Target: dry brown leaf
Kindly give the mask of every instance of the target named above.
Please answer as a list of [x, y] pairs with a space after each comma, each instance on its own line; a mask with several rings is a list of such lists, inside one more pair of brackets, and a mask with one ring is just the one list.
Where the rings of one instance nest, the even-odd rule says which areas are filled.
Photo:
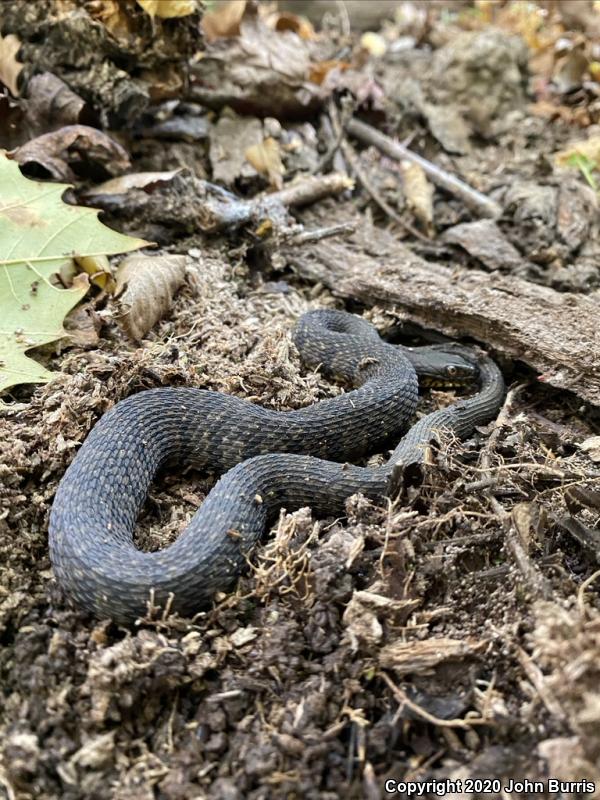
[[245, 152], [245, 158], [254, 168], [258, 173], [268, 178], [270, 185], [277, 189], [281, 188], [283, 184], [283, 177], [285, 169], [281, 159], [280, 151], [278, 142], [271, 137], [267, 137], [260, 143], [247, 148]]
[[42, 165], [55, 179], [73, 181], [76, 177], [69, 165], [70, 160], [80, 161], [82, 157], [97, 164], [101, 164], [109, 173], [115, 174], [127, 168], [130, 164], [127, 152], [106, 134], [94, 128], [82, 125], [70, 125], [35, 138], [11, 152], [10, 156], [20, 164], [36, 163]]
[[18, 62], [16, 56], [22, 44], [15, 35], [10, 34], [4, 37], [0, 36], [0, 80], [9, 90], [14, 97], [18, 97], [20, 93], [18, 87], [18, 77], [24, 66], [24, 65]]
[[152, 17], [167, 19], [188, 16], [198, 11], [198, 4], [196, 0], [137, 0], [137, 3]]
[[587, 453], [590, 459], [595, 462], [600, 462], [600, 436], [592, 436], [583, 441], [579, 446], [581, 450]]
[[112, 36], [125, 42], [131, 34], [131, 22], [133, 18], [117, 0], [99, 0], [101, 1], [89, 5], [87, 11], [93, 19], [97, 19], [105, 26]]
[[402, 641], [393, 642], [380, 649], [379, 658], [380, 665], [385, 668], [393, 668], [398, 675], [427, 672], [436, 666], [448, 660], [461, 659], [475, 654], [481, 649], [486, 646], [486, 642], [456, 640], [447, 638], [432, 638], [427, 640], [406, 642]]
[[320, 85], [323, 83], [330, 72], [335, 69], [339, 72], [342, 72], [349, 69], [351, 65], [347, 62], [336, 60], [328, 60], [315, 63], [310, 66], [309, 75], [309, 80], [313, 83]]
[[209, 154], [212, 170], [212, 179], [217, 183], [232, 187], [239, 177], [246, 178], [255, 176], [255, 172], [245, 155], [248, 150], [261, 145], [264, 137], [262, 121], [247, 115], [240, 116], [227, 108], [221, 115], [218, 121], [212, 128], [209, 134], [210, 147]]
[[27, 83], [26, 98], [23, 102], [26, 109], [27, 117], [30, 129], [34, 132], [43, 132], [64, 126], [88, 121], [83, 117], [91, 115], [83, 99], [69, 88], [64, 82], [52, 73], [45, 72], [34, 76]]
[[259, 18], [246, 15], [241, 19], [239, 36], [215, 43], [202, 52], [192, 68], [193, 78], [191, 97], [211, 109], [219, 110], [228, 107], [245, 115], [267, 116], [281, 119], [308, 115], [323, 103], [315, 86], [307, 79], [314, 46], [291, 31], [273, 31]]
[[85, 192], [86, 196], [91, 197], [98, 195], [113, 195], [124, 194], [131, 190], [138, 189], [147, 189], [156, 184], [170, 182], [181, 170], [176, 168], [176, 170], [160, 172], [143, 172], [126, 174], [106, 181], [94, 187], [92, 187]]
[[96, 347], [99, 341], [99, 333], [101, 329], [101, 320], [99, 316], [95, 311], [92, 303], [85, 303], [77, 306], [66, 316], [64, 323], [64, 327], [67, 332], [69, 341], [73, 345], [84, 347]]
[[150, 97], [153, 102], [157, 102], [178, 97], [183, 86], [183, 78], [176, 64], [161, 64], [159, 69], [149, 70], [141, 70], [140, 77], [148, 85]]
[[280, 31], [291, 31], [299, 35], [302, 39], [309, 40], [316, 39], [317, 36], [311, 22], [306, 18], [290, 12], [277, 12], [267, 18], [267, 24], [275, 30]]
[[206, 13], [203, 17], [201, 23], [201, 27], [208, 42], [211, 42], [218, 38], [226, 38], [236, 36], [240, 33], [240, 23], [245, 11], [246, 5], [246, 0], [227, 0], [229, 1], [219, 3], [214, 10]]
[[404, 190], [407, 203], [409, 207], [428, 233], [433, 233], [433, 198], [434, 190], [432, 185], [428, 180], [421, 166], [404, 160], [401, 164]]
[[118, 323], [126, 333], [135, 340], [139, 340], [171, 309], [174, 295], [184, 281], [186, 265], [186, 255], [174, 255], [152, 256], [138, 254], [126, 258], [121, 262], [117, 270], [115, 295], [118, 299], [118, 311], [115, 316]]

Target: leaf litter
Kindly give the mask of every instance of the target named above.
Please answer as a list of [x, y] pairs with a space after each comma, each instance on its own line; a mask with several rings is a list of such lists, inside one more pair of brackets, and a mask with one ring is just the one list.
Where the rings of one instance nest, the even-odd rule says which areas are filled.
[[147, 242], [122, 235], [100, 223], [94, 210], [65, 204], [61, 198], [67, 186], [59, 184], [45, 184], [28, 180], [20, 172], [18, 166], [4, 155], [0, 155], [0, 173], [3, 189], [0, 211], [0, 240], [3, 257], [0, 264], [0, 391], [19, 384], [45, 382], [51, 379], [51, 372], [25, 354], [31, 349], [60, 339], [64, 334], [62, 322], [66, 314], [87, 291], [88, 282], [84, 275], [75, 278], [70, 288], [61, 288], [56, 278], [59, 272], [71, 263], [73, 256], [94, 257], [123, 252], [144, 246]]

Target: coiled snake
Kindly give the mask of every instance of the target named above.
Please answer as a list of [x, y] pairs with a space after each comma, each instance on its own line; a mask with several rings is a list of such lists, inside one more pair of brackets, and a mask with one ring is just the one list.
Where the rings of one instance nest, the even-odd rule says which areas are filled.
[[[291, 510], [310, 505], [317, 514], [338, 514], [349, 496], [358, 491], [374, 499], [385, 495], [394, 465], [422, 462], [424, 448], [442, 428], [463, 439], [495, 415], [502, 401], [504, 385], [499, 368], [489, 359], [460, 346], [444, 353], [435, 348], [420, 348], [413, 352], [384, 342], [369, 323], [348, 313], [322, 310], [305, 313], [295, 329], [294, 340], [306, 365], [322, 369], [359, 387], [304, 409], [285, 412], [273, 411], [232, 396], [195, 388], [160, 388], [142, 392], [117, 403], [94, 427], [61, 481], [51, 511], [49, 531], [50, 555], [59, 584], [82, 606], [99, 616], [127, 623], [145, 614], [151, 591], [155, 605], [164, 606], [170, 598], [172, 609], [187, 616], [197, 610], [218, 590], [226, 589], [244, 568], [248, 554], [280, 506]], [[175, 543], [157, 552], [142, 552], [133, 545], [133, 528], [153, 477], [162, 466], [188, 464], [223, 475]], [[407, 432], [384, 465], [376, 468], [354, 466], [347, 463], [383, 449], [393, 436], [397, 440], [414, 414], [417, 401], [417, 376], [415, 370], [434, 379], [466, 380], [479, 372], [480, 392], [424, 417]]]

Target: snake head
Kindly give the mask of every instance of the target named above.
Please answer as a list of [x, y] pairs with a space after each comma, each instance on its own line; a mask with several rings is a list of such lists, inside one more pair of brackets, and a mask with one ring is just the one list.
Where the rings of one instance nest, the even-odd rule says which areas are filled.
[[478, 367], [456, 353], [440, 350], [429, 350], [426, 368], [420, 368], [419, 380], [422, 385], [433, 387], [451, 387], [467, 385], [475, 381], [478, 376]]

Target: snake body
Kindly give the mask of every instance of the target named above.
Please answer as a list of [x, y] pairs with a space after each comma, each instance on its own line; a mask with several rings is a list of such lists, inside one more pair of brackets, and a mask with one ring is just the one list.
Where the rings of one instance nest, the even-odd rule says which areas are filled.
[[[492, 361], [461, 347], [443, 355], [434, 348], [423, 356], [384, 342], [369, 323], [345, 312], [315, 311], [302, 316], [293, 336], [305, 365], [317, 366], [359, 388], [300, 410], [277, 412], [222, 393], [192, 388], [161, 388], [142, 392], [117, 403], [95, 426], [62, 479], [51, 511], [49, 531], [50, 554], [57, 580], [78, 604], [98, 615], [127, 624], [145, 614], [151, 593], [154, 603], [188, 616], [206, 604], [217, 590], [227, 589], [246, 565], [247, 556], [278, 509], [311, 506], [317, 514], [339, 514], [349, 496], [359, 491], [374, 499], [385, 495], [395, 465], [421, 462], [424, 448], [443, 427], [462, 439], [495, 415], [504, 395], [502, 375]], [[188, 525], [173, 544], [157, 552], [142, 552], [133, 545], [133, 529], [153, 477], [161, 467], [187, 464], [222, 475]], [[418, 389], [414, 361], [422, 373], [428, 363], [450, 363], [453, 371], [468, 375], [479, 371], [480, 392], [421, 419], [402, 439], [386, 463], [378, 468], [352, 466], [348, 462], [383, 449], [390, 440], [398, 440], [416, 409]]]

